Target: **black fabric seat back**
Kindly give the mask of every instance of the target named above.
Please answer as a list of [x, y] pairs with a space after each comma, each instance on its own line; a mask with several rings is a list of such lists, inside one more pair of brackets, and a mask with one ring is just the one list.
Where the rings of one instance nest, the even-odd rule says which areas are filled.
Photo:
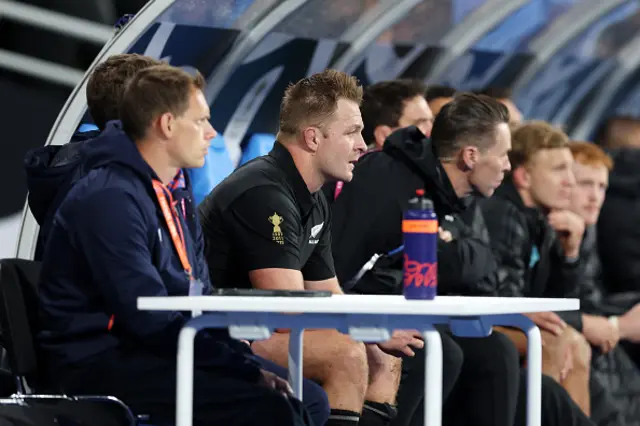
[[2, 330], [2, 343], [7, 352], [10, 367], [14, 376], [26, 378], [28, 382], [35, 383], [38, 373], [37, 360], [34, 341], [38, 318], [38, 304], [37, 289], [41, 266], [39, 262], [19, 259], [2, 259], [0, 263], [0, 326]]

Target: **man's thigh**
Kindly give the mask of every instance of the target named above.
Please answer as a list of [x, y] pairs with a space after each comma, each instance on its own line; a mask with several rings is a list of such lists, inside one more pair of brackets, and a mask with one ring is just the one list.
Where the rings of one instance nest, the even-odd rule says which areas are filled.
[[469, 374], [469, 372], [481, 374], [487, 372], [498, 374], [502, 374], [517, 375], [519, 370], [519, 358], [517, 349], [509, 338], [500, 332], [495, 331], [490, 335], [483, 338], [472, 338], [453, 336], [453, 340], [457, 343], [464, 355], [463, 373]]
[[[348, 336], [333, 330], [309, 330], [304, 332], [303, 351], [303, 369], [305, 377], [321, 383], [325, 380], [330, 370], [339, 371], [349, 370], [353, 363], [359, 363], [366, 362], [366, 352], [363, 344], [353, 340]], [[289, 333], [273, 333], [269, 339], [253, 342], [252, 348], [256, 354], [281, 366], [288, 367]]]

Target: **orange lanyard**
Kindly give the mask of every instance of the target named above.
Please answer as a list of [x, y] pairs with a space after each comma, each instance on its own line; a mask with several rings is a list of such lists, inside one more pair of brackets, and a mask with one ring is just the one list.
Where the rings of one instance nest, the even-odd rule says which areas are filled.
[[172, 209], [173, 203], [173, 197], [164, 184], [157, 180], [153, 180], [153, 186], [167, 225], [170, 235], [183, 267], [189, 278], [191, 281], [193, 279], [192, 272], [192, 268], [189, 261], [187, 253], [183, 230], [179, 219], [175, 219]]

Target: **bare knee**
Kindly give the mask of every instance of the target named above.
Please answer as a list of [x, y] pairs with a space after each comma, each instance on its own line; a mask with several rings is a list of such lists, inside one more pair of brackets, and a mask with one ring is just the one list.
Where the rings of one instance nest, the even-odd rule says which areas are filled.
[[330, 358], [326, 360], [326, 366], [325, 371], [326, 373], [325, 380], [336, 380], [354, 383], [362, 383], [365, 388], [368, 376], [368, 369], [367, 356], [364, 344], [347, 339], [341, 342], [337, 342], [330, 354]]

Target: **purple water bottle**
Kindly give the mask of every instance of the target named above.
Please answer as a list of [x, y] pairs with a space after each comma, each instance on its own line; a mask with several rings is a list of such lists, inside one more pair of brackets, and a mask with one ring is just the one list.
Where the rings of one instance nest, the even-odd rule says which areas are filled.
[[402, 228], [404, 236], [404, 288], [403, 292], [406, 299], [434, 300], [437, 290], [437, 252], [438, 230], [438, 220], [433, 207], [433, 202], [429, 199], [424, 197], [425, 191], [419, 188], [416, 192], [416, 197], [410, 199], [408, 209], [403, 216]]

